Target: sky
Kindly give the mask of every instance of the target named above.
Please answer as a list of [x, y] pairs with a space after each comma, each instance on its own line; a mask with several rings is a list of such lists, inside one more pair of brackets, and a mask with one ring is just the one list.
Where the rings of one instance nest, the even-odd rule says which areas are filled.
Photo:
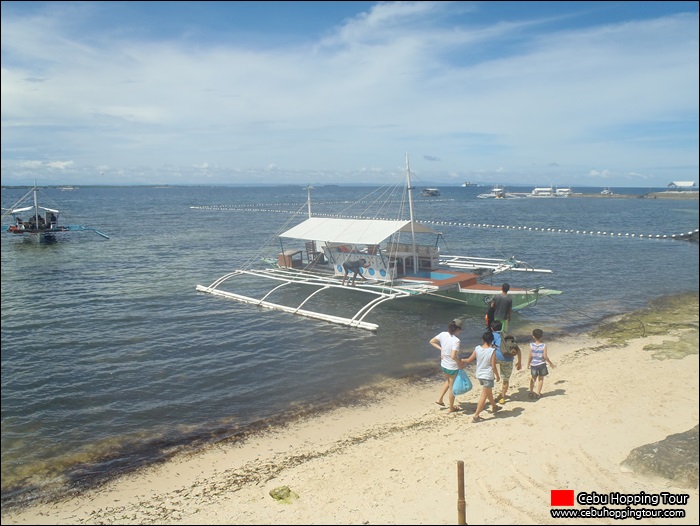
[[698, 181], [699, 22], [697, 2], [497, 2], [166, 2], [60, 2], [2, 1], [1, 6], [1, 168], [3, 185], [95, 184], [99, 185], [382, 184], [404, 172], [407, 155], [413, 177], [424, 184], [457, 185], [464, 183], [586, 187], [666, 187], [671, 181]]

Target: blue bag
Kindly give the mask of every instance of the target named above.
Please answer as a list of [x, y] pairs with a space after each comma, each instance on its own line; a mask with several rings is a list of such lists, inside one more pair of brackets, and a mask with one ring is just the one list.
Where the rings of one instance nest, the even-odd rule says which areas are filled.
[[465, 370], [464, 369], [460, 369], [457, 374], [457, 376], [453, 384], [453, 393], [455, 396], [467, 393], [469, 391], [472, 389], [472, 384]]

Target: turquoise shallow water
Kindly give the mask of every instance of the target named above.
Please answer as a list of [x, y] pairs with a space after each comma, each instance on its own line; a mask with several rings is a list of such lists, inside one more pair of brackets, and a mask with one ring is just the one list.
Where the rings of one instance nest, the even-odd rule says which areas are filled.
[[[427, 341], [457, 315], [465, 319], [464, 347], [478, 343], [483, 321], [483, 311], [421, 302], [388, 304], [372, 314], [381, 329], [373, 334], [248, 306], [194, 291], [197, 284], [207, 285], [228, 271], [277, 253], [278, 246], [260, 252], [263, 241], [273, 240], [285, 222], [304, 219], [306, 191], [297, 186], [257, 188], [176, 187], [172, 188], [85, 187], [69, 192], [44, 189], [66, 223], [91, 225], [110, 236], [109, 241], [85, 232], [51, 245], [35, 245], [2, 236], [2, 507], [74, 489], [161, 458], [181, 448], [239, 436], [244, 431], [287, 418], [301, 410], [312, 411], [353, 398], [358, 389], [386, 378], [438, 375], [438, 361]], [[642, 307], [652, 298], [698, 290], [698, 243], [645, 237], [682, 233], [698, 228], [698, 201], [592, 198], [487, 200], [475, 198], [485, 188], [441, 188], [440, 198], [416, 198], [416, 216], [445, 234], [446, 252], [491, 257], [515, 256], [537, 267], [553, 269], [553, 275], [501, 275], [492, 281], [559, 289], [565, 292], [514, 315], [512, 332], [527, 334], [537, 325], [551, 336], [584, 329], [604, 317]], [[367, 194], [368, 188], [320, 187], [313, 190], [314, 214], [343, 214], [349, 204]], [[2, 189], [2, 207], [10, 206], [26, 190]], [[650, 189], [626, 189], [641, 195]], [[331, 304], [345, 299], [329, 297]], [[293, 220], [294, 209], [303, 213]]]

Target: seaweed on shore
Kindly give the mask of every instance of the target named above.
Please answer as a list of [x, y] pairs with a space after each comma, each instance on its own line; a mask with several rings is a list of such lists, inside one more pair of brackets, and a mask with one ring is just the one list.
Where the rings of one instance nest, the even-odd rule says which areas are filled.
[[657, 345], [645, 347], [645, 350], [660, 351], [663, 347], [663, 351], [654, 355], [658, 358], [681, 358], [688, 354], [698, 353], [697, 335], [698, 331], [698, 293], [686, 293], [657, 299], [649, 303], [648, 307], [622, 315], [608, 322], [602, 324], [591, 332], [592, 337], [606, 339], [609, 344], [620, 346], [638, 338], [657, 335], [664, 335], [674, 332], [681, 331], [683, 335], [679, 342], [675, 341]]

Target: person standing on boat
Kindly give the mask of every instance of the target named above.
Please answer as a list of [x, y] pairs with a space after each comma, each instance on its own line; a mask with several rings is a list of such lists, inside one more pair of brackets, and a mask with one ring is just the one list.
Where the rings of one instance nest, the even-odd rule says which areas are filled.
[[351, 286], [355, 286], [355, 280], [358, 275], [364, 280], [367, 281], [363, 274], [362, 276], [361, 269], [363, 268], [367, 268], [371, 265], [367, 263], [365, 259], [359, 259], [352, 261], [347, 261], [342, 264], [345, 273], [343, 277], [342, 284], [344, 286], [350, 272], [353, 272]]
[[494, 313], [493, 317], [494, 321], [500, 321], [502, 325], [502, 332], [508, 332], [508, 326], [512, 313], [512, 298], [507, 295], [510, 288], [509, 283], [502, 283], [502, 293], [495, 297], [490, 304], [494, 309]]
[[455, 397], [453, 390], [453, 385], [459, 370], [462, 366], [459, 355], [461, 342], [458, 336], [462, 330], [462, 320], [456, 319], [449, 323], [447, 330], [440, 333], [429, 341], [429, 344], [437, 349], [441, 351], [441, 367], [445, 380], [442, 390], [436, 404], [444, 408], [444, 396], [449, 392], [449, 411], [454, 412], [460, 409], [454, 405]]

